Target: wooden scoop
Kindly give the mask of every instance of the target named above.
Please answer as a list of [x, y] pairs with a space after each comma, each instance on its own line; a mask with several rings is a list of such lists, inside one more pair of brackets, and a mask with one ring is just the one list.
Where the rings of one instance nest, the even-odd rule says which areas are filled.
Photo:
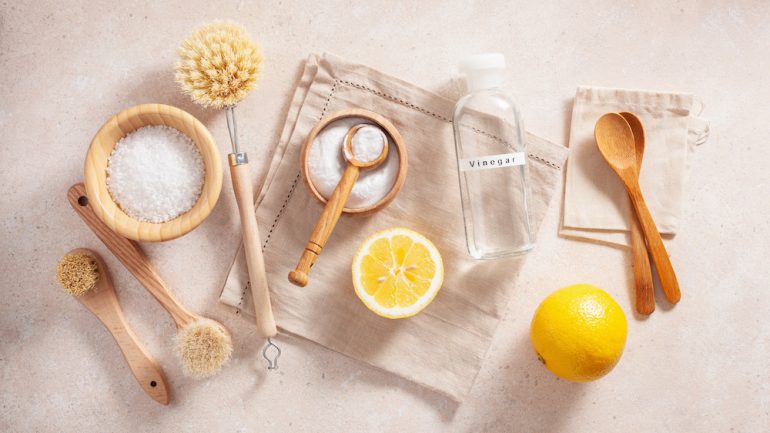
[[372, 125], [360, 124], [352, 127], [346, 135], [343, 150], [344, 156], [348, 163], [343, 175], [318, 220], [300, 259], [294, 271], [290, 272], [288, 278], [293, 284], [304, 287], [308, 282], [308, 274], [317, 257], [323, 248], [341, 215], [342, 211], [361, 170], [369, 169], [375, 167], [384, 161], [388, 153], [388, 140], [384, 140], [381, 152], [377, 157], [371, 160], [363, 161], [357, 159], [353, 148], [353, 138], [358, 130], [363, 127]]
[[638, 175], [635, 146], [633, 131], [624, 117], [616, 113], [607, 113], [598, 120], [595, 127], [595, 138], [600, 152], [624, 184], [639, 221], [654, 263], [657, 269], [663, 291], [668, 301], [674, 304], [680, 301], [681, 295], [677, 279], [668, 255], [654, 221], [647, 207], [638, 182]]
[[[648, 315], [655, 311], [654, 288], [649, 257], [639, 221], [632, 210], [631, 221], [631, 240], [632, 264], [634, 275], [636, 303], [636, 309], [639, 314]], [[627, 121], [633, 132], [637, 173], [640, 173], [645, 145], [645, 134], [643, 126], [640, 120], [635, 114], [628, 112], [621, 112], [620, 114]]]

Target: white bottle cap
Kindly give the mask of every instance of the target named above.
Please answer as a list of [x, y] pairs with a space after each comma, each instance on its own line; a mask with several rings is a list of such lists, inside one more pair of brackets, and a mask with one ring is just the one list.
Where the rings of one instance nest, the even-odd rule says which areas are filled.
[[506, 68], [505, 59], [501, 53], [486, 53], [468, 57], [460, 61], [458, 66], [460, 73], [464, 75], [470, 92], [498, 87], [504, 82], [504, 72]]

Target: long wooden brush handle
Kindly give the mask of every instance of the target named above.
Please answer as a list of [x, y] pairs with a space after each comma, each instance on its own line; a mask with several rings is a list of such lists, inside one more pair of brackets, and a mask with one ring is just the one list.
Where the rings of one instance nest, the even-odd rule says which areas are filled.
[[243, 163], [234, 166], [231, 161], [230, 169], [234, 192], [239, 210], [243, 237], [243, 247], [246, 259], [252, 296], [255, 310], [257, 331], [260, 336], [268, 338], [277, 335], [277, 330], [272, 310], [270, 296], [266, 274], [264, 260], [255, 212], [253, 190], [247, 164]]
[[95, 290], [76, 298], [83, 304], [99, 319], [111, 334], [117, 343], [134, 376], [141, 387], [151, 398], [164, 405], [169, 404], [169, 392], [165, 377], [161, 368], [150, 356], [143, 347], [127, 323], [121, 309], [105, 264], [94, 252], [84, 249], [76, 249], [73, 253], [85, 253], [96, 259], [99, 275]]
[[681, 295], [677, 278], [669, 257], [659, 232], [651, 215], [647, 207], [638, 182], [629, 189], [629, 195], [647, 242], [651, 256], [656, 267], [661, 284], [661, 287], [668, 301], [674, 304], [680, 301]]
[[636, 309], [639, 314], [648, 315], [652, 313], [655, 309], [653, 280], [652, 276], [649, 256], [640, 224], [633, 209], [630, 216], [631, 222], [631, 241], [632, 263], [635, 285], [636, 305]]
[[349, 163], [332, 195], [328, 201], [313, 230], [295, 270], [290, 272], [288, 277], [291, 282], [299, 286], [305, 286], [308, 281], [308, 274], [317, 257], [320, 253], [332, 232], [341, 215], [348, 197], [359, 175], [360, 169], [352, 164]]
[[81, 182], [70, 188], [68, 192], [68, 201], [82, 219], [108, 248], [139, 281], [157, 300], [161, 305], [172, 317], [179, 329], [199, 318], [187, 310], [177, 301], [136, 243], [117, 234], [104, 224], [98, 217], [88, 203], [85, 187]]

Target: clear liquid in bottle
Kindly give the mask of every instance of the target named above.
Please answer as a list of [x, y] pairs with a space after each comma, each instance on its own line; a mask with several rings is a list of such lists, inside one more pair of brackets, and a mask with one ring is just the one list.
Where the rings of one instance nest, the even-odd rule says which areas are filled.
[[500, 89], [505, 68], [505, 58], [500, 54], [483, 54], [468, 58], [460, 63], [460, 71], [465, 74], [470, 93], [462, 97], [456, 104], [453, 115], [453, 122], [462, 205], [468, 250], [471, 256], [478, 259], [491, 259], [527, 253], [533, 249], [535, 241], [531, 226], [529, 207], [530, 196], [526, 147], [522, 122], [515, 104]]

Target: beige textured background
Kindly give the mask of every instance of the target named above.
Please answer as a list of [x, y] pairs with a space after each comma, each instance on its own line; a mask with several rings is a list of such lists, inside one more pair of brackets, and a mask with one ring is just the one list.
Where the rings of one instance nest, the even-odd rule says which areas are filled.
[[[415, 2], [211, 2], [18, 2], [0, 2], [0, 262], [0, 431], [262, 432], [273, 431], [642, 432], [761, 432], [770, 426], [770, 296], [768, 290], [770, 155], [768, 117], [770, 110], [769, 2], [759, 1], [574, 2]], [[124, 107], [143, 102], [171, 103], [190, 111], [209, 126], [224, 153], [228, 146], [224, 116], [192, 106], [174, 87], [171, 66], [176, 45], [198, 24], [219, 17], [239, 19], [263, 44], [267, 59], [262, 86], [243, 103], [239, 115], [243, 142], [256, 162], [277, 139], [301, 63], [310, 52], [327, 50], [450, 95], [449, 77], [459, 57], [485, 50], [503, 51], [510, 64], [508, 90], [518, 98], [530, 130], [558, 143], [566, 142], [572, 95], [579, 84], [691, 91], [704, 100], [713, 135], [693, 158], [682, 232], [669, 246], [683, 289], [683, 302], [672, 310], [663, 305], [646, 321], [631, 315], [629, 257], [624, 251], [557, 238], [560, 199], [552, 206], [543, 226], [537, 251], [529, 259], [471, 396], [459, 407], [433, 393], [302, 340], [282, 337], [281, 371], [266, 375], [251, 326], [215, 301], [238, 240], [237, 213], [227, 180], [215, 214], [188, 237], [145, 248], [154, 263], [187, 306], [222, 320], [234, 333], [236, 348], [233, 363], [216, 378], [200, 382], [183, 378], [170, 349], [175, 330], [169, 317], [81, 223], [64, 199], [67, 187], [80, 179], [86, 144], [105, 119]], [[592, 282], [609, 290], [626, 310], [631, 324], [626, 354], [614, 372], [599, 382], [578, 385], [556, 380], [538, 364], [527, 343], [528, 322], [536, 305], [550, 291], [573, 282]], [[128, 319], [166, 371], [173, 391], [173, 404], [161, 408], [140, 391], [110, 336], [86, 310], [58, 289], [53, 280], [54, 264], [65, 251], [80, 246], [95, 248], [106, 257]], [[264, 167], [255, 163], [255, 183]]]

